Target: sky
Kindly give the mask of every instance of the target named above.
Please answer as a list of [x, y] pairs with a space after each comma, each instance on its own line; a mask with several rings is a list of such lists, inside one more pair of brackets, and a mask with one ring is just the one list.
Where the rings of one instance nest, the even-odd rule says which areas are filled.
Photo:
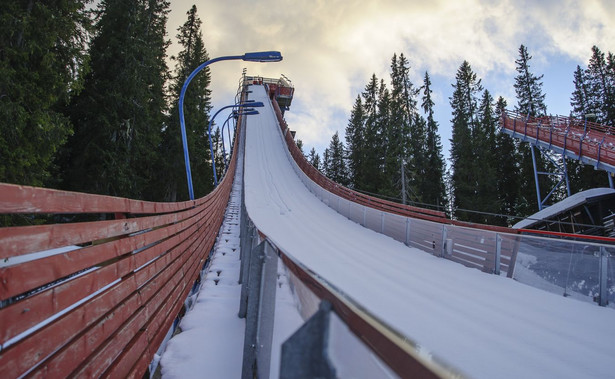
[[[590, 57], [592, 45], [596, 45], [604, 52], [615, 51], [615, 4], [610, 0], [518, 0], [489, 1], [473, 0], [442, 1], [402, 0], [319, 0], [313, 1], [273, 0], [172, 0], [167, 30], [172, 43], [168, 51], [169, 55], [176, 54], [179, 48], [176, 43], [177, 28], [185, 22], [188, 9], [195, 3], [202, 21], [205, 45], [211, 58], [254, 51], [277, 50], [285, 57], [280, 63], [255, 63], [239, 61], [226, 61], [211, 65], [214, 112], [221, 107], [232, 103], [243, 68], [251, 75], [278, 78], [283, 74], [289, 78], [295, 87], [295, 95], [286, 119], [290, 127], [304, 143], [306, 154], [312, 146], [321, 154], [328, 145], [332, 135], [338, 130], [343, 137], [354, 101], [373, 74], [390, 82], [390, 62], [394, 53], [402, 53], [410, 60], [410, 74], [414, 84], [420, 86], [426, 70], [431, 75], [435, 110], [443, 146], [443, 153], [448, 157], [451, 134], [451, 110], [449, 102], [457, 69], [465, 59], [494, 97], [503, 96], [512, 110], [516, 103], [514, 90], [515, 64], [520, 44], [524, 44], [532, 57], [530, 70], [536, 75], [542, 75], [548, 113], [568, 115], [570, 111], [570, 97], [573, 90], [573, 73], [577, 65], [585, 67]], [[216, 121], [221, 125], [225, 118], [222, 113]]]

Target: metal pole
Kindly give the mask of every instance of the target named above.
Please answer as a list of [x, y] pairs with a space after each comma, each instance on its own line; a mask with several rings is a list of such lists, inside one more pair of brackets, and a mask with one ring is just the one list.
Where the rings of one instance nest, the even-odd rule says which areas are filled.
[[406, 205], [407, 204], [406, 193], [406, 188], [405, 169], [405, 162], [403, 158], [401, 160], [401, 171], [402, 199], [402, 204]]
[[531, 152], [533, 164], [535, 183], [536, 191], [537, 195], [538, 209], [539, 211], [543, 209], [542, 204], [539, 184], [537, 167], [535, 154], [534, 147], [533, 145], [530, 145]]
[[218, 61], [244, 59], [244, 56], [226, 56], [224, 57], [220, 57], [209, 60], [203, 63], [192, 72], [185, 81], [180, 92], [178, 108], [179, 108], [180, 124], [186, 171], [188, 188], [190, 200], [194, 200], [194, 194], [191, 171], [185, 124], [185, 120], [183, 107], [185, 94], [189, 84], [194, 77], [203, 69], [207, 66]]

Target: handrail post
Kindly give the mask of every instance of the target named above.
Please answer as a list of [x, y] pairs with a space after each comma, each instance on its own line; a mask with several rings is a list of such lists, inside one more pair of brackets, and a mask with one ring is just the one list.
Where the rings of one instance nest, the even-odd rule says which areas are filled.
[[495, 255], [494, 270], [494, 274], [496, 275], [500, 275], [500, 264], [501, 254], [502, 238], [500, 235], [500, 233], [496, 233], [496, 246]]
[[598, 304], [601, 306], [606, 306], [608, 303], [608, 297], [607, 293], [608, 285], [607, 281], [608, 277], [608, 273], [607, 269], [608, 263], [608, 258], [609, 254], [604, 246], [600, 246], [600, 251], [599, 277], [599, 293]]

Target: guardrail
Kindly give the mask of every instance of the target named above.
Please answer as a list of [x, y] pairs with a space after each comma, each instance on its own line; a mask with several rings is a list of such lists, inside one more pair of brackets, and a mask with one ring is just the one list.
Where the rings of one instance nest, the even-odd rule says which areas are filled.
[[115, 219], [89, 222], [55, 222], [51, 224], [0, 228], [0, 342], [0, 377], [9, 378], [25, 375], [53, 377], [81, 376], [142, 377], [164, 338], [179, 314], [215, 242], [229, 198], [237, 158], [233, 156], [227, 175], [213, 192], [198, 200], [174, 203], [160, 203], [7, 184], [0, 184], [0, 215], [55, 215], [54, 219], [70, 219], [72, 215], [108, 218], [113, 214]]
[[501, 117], [502, 130], [511, 136], [554, 151], [568, 157], [610, 172], [615, 172], [615, 138], [612, 127], [596, 123], [568, 117], [557, 116], [530, 117], [526, 115], [510, 111], [503, 111]]
[[[365, 375], [390, 376], [391, 371], [403, 378], [463, 378], [462, 374], [433, 355], [424, 354], [415, 342], [386, 325], [324, 279], [308, 269], [286, 252], [282, 251], [263, 235], [251, 221], [242, 200], [241, 225], [241, 251], [242, 267], [240, 279], [242, 286], [239, 316], [246, 318], [246, 332], [244, 341], [242, 378], [269, 377], [272, 358], [273, 323], [275, 314], [278, 265], [282, 265], [294, 283], [301, 283], [302, 296], [295, 293], [294, 297], [298, 302], [309, 296], [310, 300], [301, 304], [301, 308], [313, 315], [281, 346], [279, 378], [312, 377], [334, 377], [348, 366], [360, 366], [371, 371], [361, 373]], [[345, 360], [339, 350], [341, 345], [345, 351], [353, 351], [352, 361]], [[320, 309], [314, 313], [307, 311], [316, 302], [320, 302]], [[374, 365], [373, 353], [381, 362]], [[342, 343], [334, 342], [341, 339]]]

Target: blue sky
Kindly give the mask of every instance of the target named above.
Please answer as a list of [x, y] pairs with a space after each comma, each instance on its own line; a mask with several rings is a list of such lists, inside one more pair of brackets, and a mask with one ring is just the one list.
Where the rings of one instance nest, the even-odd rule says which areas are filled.
[[[465, 58], [493, 96], [505, 96], [511, 109], [515, 105], [514, 90], [515, 64], [520, 44], [526, 45], [532, 57], [531, 68], [536, 75], [542, 75], [548, 111], [554, 114], [569, 114], [573, 72], [577, 65], [586, 66], [592, 45], [597, 45], [604, 51], [615, 51], [615, 4], [611, 1], [585, 0], [503, 1], [460, 0], [456, 1], [373, 0], [322, 0], [297, 2], [293, 0], [207, 0], [196, 3], [203, 24], [205, 44], [211, 57], [241, 54], [248, 51], [280, 50], [285, 58], [279, 63], [221, 62], [211, 66], [214, 110], [231, 103], [243, 68], [247, 68], [248, 75], [259, 75], [276, 78], [283, 74], [292, 80], [296, 88], [294, 101], [286, 117], [290, 126], [304, 142], [307, 152], [312, 146], [321, 153], [337, 130], [343, 135], [354, 100], [367, 83], [372, 73], [388, 81], [390, 60], [394, 53], [403, 53], [410, 59], [412, 80], [420, 86], [425, 70], [432, 76], [436, 106], [436, 114], [446, 157], [449, 149], [451, 111], [449, 101], [456, 71]], [[169, 36], [174, 43], [176, 31], [185, 20], [185, 13], [195, 1], [173, 0], [168, 24]], [[177, 52], [177, 45], [173, 43], [168, 54]]]

